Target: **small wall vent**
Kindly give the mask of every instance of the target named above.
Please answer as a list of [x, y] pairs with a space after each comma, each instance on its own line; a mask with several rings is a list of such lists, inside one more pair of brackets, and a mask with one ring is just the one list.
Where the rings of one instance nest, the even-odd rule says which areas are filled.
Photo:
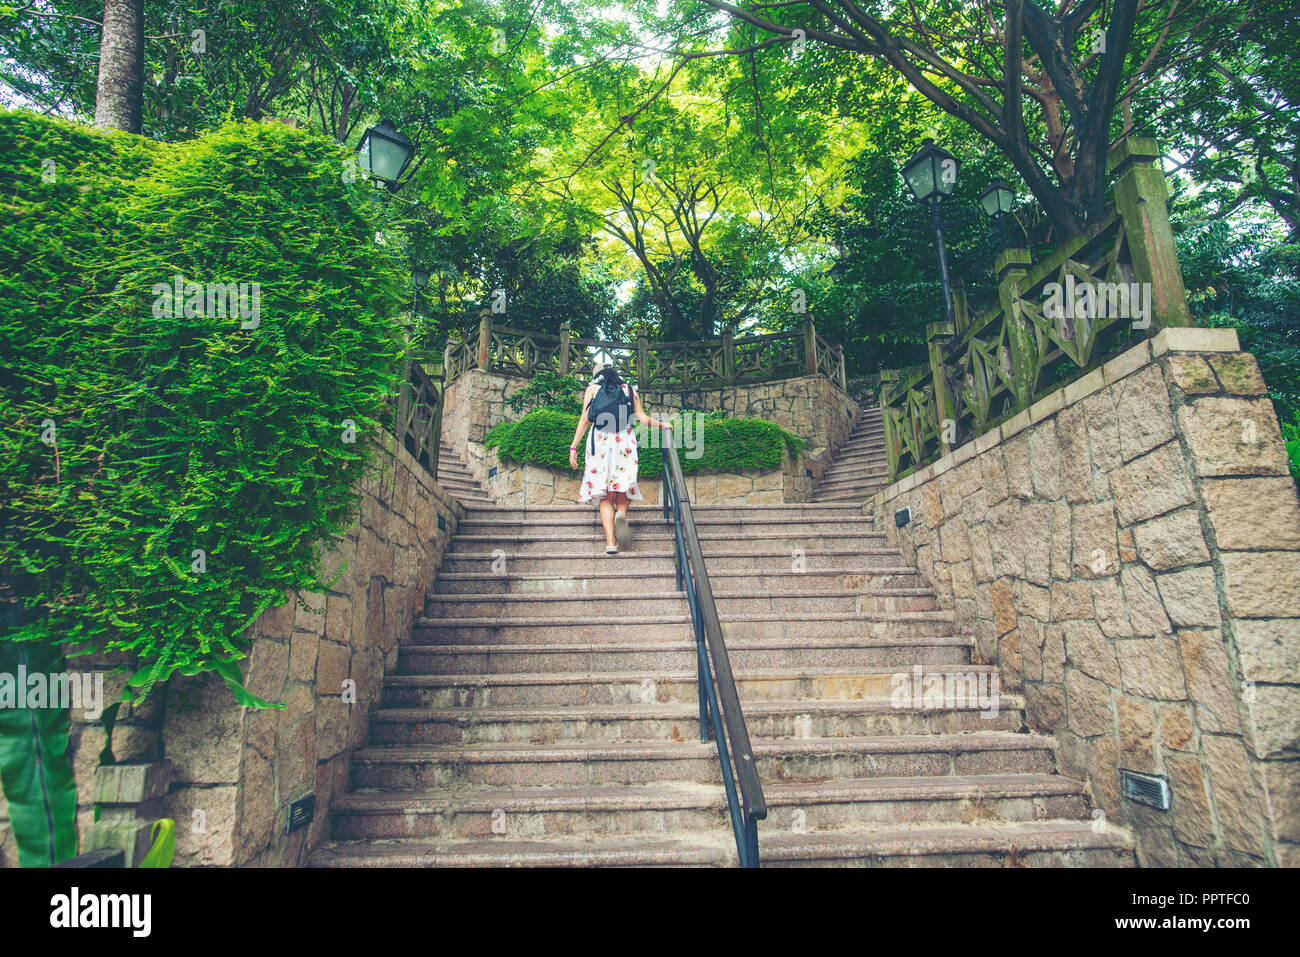
[[488, 473], [488, 477], [495, 477], [498, 472], [498, 468], [494, 466], [495, 467], [489, 467]]
[[895, 515], [896, 527], [903, 527], [909, 524], [912, 519], [912, 513], [909, 505], [896, 511]]
[[1163, 811], [1170, 810], [1170, 790], [1167, 779], [1158, 776], [1127, 770], [1120, 770], [1125, 796], [1134, 801], [1151, 806]]
[[446, 530], [446, 523], [445, 516], [441, 513], [437, 513], [437, 528], [440, 530]]

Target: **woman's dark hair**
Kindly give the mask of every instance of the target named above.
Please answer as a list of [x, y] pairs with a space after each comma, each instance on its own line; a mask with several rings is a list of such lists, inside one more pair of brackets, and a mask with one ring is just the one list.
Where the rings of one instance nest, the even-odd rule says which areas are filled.
[[611, 366], [606, 366], [595, 375], [594, 380], [601, 383], [605, 386], [616, 388], [620, 387], [624, 382], [615, 369]]

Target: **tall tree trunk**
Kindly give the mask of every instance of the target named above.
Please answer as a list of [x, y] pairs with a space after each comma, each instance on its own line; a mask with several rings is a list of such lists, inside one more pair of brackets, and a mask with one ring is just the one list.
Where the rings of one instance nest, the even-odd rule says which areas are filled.
[[119, 130], [138, 134], [142, 132], [144, 49], [144, 0], [105, 0], [95, 111], [95, 127], [102, 129]]

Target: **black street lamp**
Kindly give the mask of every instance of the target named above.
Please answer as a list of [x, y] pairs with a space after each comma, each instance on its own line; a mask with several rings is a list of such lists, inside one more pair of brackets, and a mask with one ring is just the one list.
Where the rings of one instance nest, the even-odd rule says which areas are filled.
[[917, 201], [930, 204], [932, 212], [944, 299], [946, 320], [955, 328], [955, 314], [944, 239], [941, 205], [943, 199], [951, 197], [955, 189], [960, 163], [952, 154], [934, 144], [933, 138], [925, 138], [921, 149], [903, 166], [902, 175]]
[[981, 205], [989, 216], [995, 218], [997, 222], [1000, 240], [1003, 251], [1007, 250], [1007, 243], [1004, 222], [1005, 215], [1011, 212], [1014, 200], [1014, 194], [1008, 185], [999, 180], [994, 180], [980, 197]]
[[414, 144], [399, 132], [390, 120], [385, 120], [366, 130], [357, 149], [364, 155], [361, 165], [375, 178], [385, 182], [390, 190], [396, 191], [401, 174], [405, 171], [414, 154]]

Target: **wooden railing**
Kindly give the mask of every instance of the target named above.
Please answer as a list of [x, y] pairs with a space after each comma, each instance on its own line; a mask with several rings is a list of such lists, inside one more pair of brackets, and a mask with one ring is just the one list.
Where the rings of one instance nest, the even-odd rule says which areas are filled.
[[389, 400], [394, 409], [394, 435], [398, 442], [432, 475], [437, 475], [443, 400], [439, 384], [432, 379], [418, 363], [409, 361], [399, 391]]
[[679, 390], [753, 384], [808, 375], [824, 375], [843, 390], [846, 386], [843, 348], [830, 345], [817, 333], [812, 319], [806, 319], [798, 331], [735, 338], [727, 333], [717, 340], [680, 342], [652, 342], [642, 335], [633, 343], [572, 337], [566, 321], [557, 335], [498, 326], [489, 313], [481, 321], [479, 329], [462, 339], [448, 340], [443, 364], [448, 384], [472, 367], [509, 376], [530, 377], [541, 369], [561, 374], [586, 374], [599, 351], [604, 351], [620, 374], [632, 378], [641, 390]]
[[[1101, 364], [1112, 352], [1166, 327], [1192, 324], [1167, 214], [1167, 193], [1155, 140], [1131, 137], [1112, 148], [1107, 164], [1116, 175], [1113, 202], [1086, 232], [1071, 239], [1035, 266], [1027, 249], [1009, 249], [997, 258], [998, 304], [971, 320], [962, 300], [957, 303], [955, 328], [946, 322], [927, 325], [929, 365], [917, 372], [882, 372], [881, 404], [891, 481], [924, 466], [1028, 407], [1042, 395]], [[1151, 307], [1144, 317], [1119, 295], [1136, 290]], [[1078, 289], [1077, 304], [1066, 294]]]

